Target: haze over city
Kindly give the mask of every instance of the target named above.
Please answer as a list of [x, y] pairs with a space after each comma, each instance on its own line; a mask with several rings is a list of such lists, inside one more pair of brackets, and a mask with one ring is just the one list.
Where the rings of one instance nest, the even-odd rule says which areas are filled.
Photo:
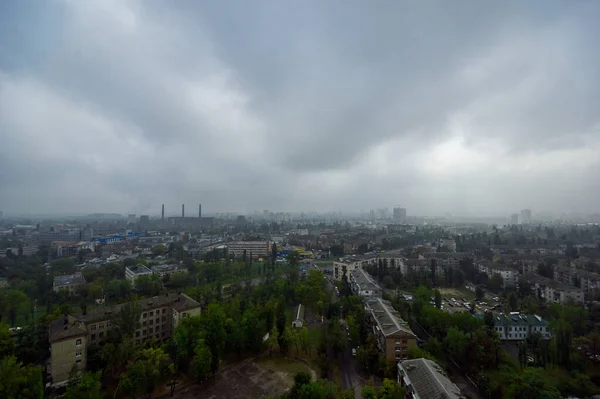
[[402, 204], [412, 214], [507, 215], [525, 208], [558, 212], [596, 213], [600, 171], [599, 79], [600, 61], [597, 50], [599, 2], [517, 1], [485, 3], [473, 1], [364, 4], [356, 1], [290, 2], [106, 1], [1, 2], [0, 9], [0, 207], [6, 215], [108, 212], [158, 214], [163, 202], [175, 215], [181, 203], [203, 203], [207, 212], [248, 212], [265, 209], [288, 211], [359, 211]]

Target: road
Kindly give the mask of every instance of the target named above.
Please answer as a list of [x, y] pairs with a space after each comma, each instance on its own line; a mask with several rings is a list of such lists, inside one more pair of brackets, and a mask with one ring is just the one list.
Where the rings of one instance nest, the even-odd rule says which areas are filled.
[[[337, 356], [339, 365], [341, 384], [342, 389], [353, 389], [355, 393], [355, 398], [360, 399], [362, 395], [362, 388], [364, 385], [364, 380], [357, 369], [357, 363], [352, 356], [352, 348], [349, 341], [347, 341], [347, 331], [343, 328], [344, 323], [340, 323], [343, 338], [347, 344], [346, 348], [341, 351]], [[339, 299], [335, 291], [334, 286], [327, 278], [327, 289], [331, 292], [333, 304], [338, 303]], [[333, 357], [333, 353], [328, 353], [328, 357]]]

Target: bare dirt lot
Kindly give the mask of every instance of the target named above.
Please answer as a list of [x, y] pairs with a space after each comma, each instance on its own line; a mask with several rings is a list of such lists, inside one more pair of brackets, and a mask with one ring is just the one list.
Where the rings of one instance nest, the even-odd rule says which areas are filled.
[[222, 398], [241, 399], [253, 399], [279, 396], [292, 387], [294, 374], [299, 371], [305, 371], [312, 374], [310, 369], [302, 363], [298, 363], [284, 358], [266, 358], [243, 362], [218, 373], [214, 379], [201, 385], [195, 383], [182, 388], [175, 392], [175, 397], [185, 399], [218, 399]]

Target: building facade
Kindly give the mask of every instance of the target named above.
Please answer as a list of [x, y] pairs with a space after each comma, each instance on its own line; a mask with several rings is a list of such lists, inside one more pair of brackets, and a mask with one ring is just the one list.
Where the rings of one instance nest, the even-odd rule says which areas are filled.
[[389, 301], [378, 298], [370, 298], [365, 303], [365, 308], [367, 315], [367, 319], [376, 340], [379, 351], [389, 360], [394, 361], [398, 361], [409, 358], [408, 351], [413, 347], [417, 345], [417, 338], [410, 328], [407, 322], [403, 320], [398, 312], [394, 309]]
[[146, 267], [142, 265], [135, 265], [137, 266], [126, 267], [125, 270], [125, 275], [126, 279], [132, 282], [132, 285], [135, 285], [135, 280], [139, 277], [145, 275], [152, 275], [153, 273], [151, 270]]
[[[88, 312], [70, 314], [51, 323], [49, 335], [51, 359], [48, 371], [54, 384], [66, 381], [74, 364], [82, 371], [86, 370], [87, 364], [86, 349], [92, 344], [102, 344], [107, 337], [109, 330], [113, 328], [113, 321], [118, 315], [125, 304], [110, 308], [103, 308]], [[180, 321], [188, 317], [200, 315], [201, 311], [200, 304], [185, 294], [168, 294], [147, 299], [140, 300], [135, 302], [136, 306], [140, 308], [139, 325], [132, 338], [136, 344], [140, 344], [149, 339], [163, 340], [170, 337]]]
[[251, 258], [255, 259], [270, 256], [271, 252], [271, 245], [269, 241], [235, 241], [227, 243], [228, 251], [229, 253], [234, 255], [237, 258], [242, 257], [245, 250], [247, 258], [253, 257]]

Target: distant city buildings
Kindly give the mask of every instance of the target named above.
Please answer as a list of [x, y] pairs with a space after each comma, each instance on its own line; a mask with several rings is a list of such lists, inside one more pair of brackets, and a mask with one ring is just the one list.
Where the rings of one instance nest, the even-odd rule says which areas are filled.
[[532, 210], [530, 209], [522, 209], [520, 213], [520, 220], [521, 224], [527, 224], [531, 223], [532, 219]]
[[443, 237], [438, 239], [438, 247], [442, 248], [446, 248], [453, 252], [456, 251], [457, 246], [455, 240], [451, 238], [447, 237]]
[[519, 214], [515, 214], [517, 213], [511, 215], [511, 223], [512, 225], [516, 225], [519, 224]]
[[395, 222], [402, 223], [406, 223], [407, 216], [407, 212], [406, 208], [399, 207], [395, 207], [393, 210], [393, 219]]
[[228, 249], [229, 254], [233, 254], [237, 258], [242, 257], [245, 251], [248, 258], [252, 257], [252, 259], [255, 259], [269, 256], [271, 253], [271, 243], [268, 241], [234, 241], [226, 244]]

